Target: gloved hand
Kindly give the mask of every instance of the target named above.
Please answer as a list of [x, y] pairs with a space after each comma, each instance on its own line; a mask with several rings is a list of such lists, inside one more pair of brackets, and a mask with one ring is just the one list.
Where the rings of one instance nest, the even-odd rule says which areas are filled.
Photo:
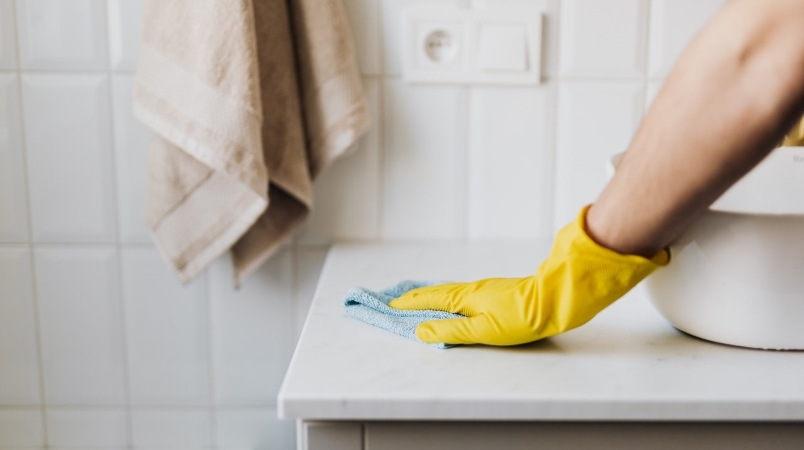
[[561, 333], [582, 325], [627, 292], [658, 267], [669, 263], [669, 252], [665, 249], [651, 259], [633, 255], [622, 255], [596, 244], [585, 232], [586, 206], [577, 219], [558, 233], [549, 256], [541, 265], [534, 276], [522, 278], [492, 278], [469, 283], [451, 283], [412, 290], [390, 303], [391, 307], [408, 310], [428, 309], [463, 314], [466, 318], [429, 321], [419, 325], [416, 330], [417, 337], [426, 343], [514, 345], [530, 342]]

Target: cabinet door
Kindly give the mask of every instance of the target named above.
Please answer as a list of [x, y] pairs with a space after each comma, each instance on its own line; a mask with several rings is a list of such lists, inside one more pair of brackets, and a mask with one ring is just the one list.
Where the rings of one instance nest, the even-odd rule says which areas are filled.
[[523, 450], [545, 449], [580, 450], [594, 449], [599, 450], [674, 450], [682, 448], [686, 450], [734, 450], [766, 448], [781, 449], [801, 449], [804, 441], [804, 424], [733, 423], [555, 423], [366, 423], [365, 428], [365, 450], [486, 450], [490, 449]]
[[301, 440], [297, 445], [300, 450], [363, 450], [363, 428], [360, 423], [342, 422], [303, 422], [301, 425], [303, 429]]

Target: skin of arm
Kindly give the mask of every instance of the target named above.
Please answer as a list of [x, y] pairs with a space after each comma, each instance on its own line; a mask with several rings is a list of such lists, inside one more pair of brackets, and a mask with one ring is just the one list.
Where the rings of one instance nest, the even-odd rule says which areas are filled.
[[649, 257], [668, 245], [700, 214], [724, 192], [770, 153], [804, 112], [804, 0], [731, 0], [692, 42], [679, 60], [643, 121], [611, 181], [587, 214], [587, 232], [598, 244], [623, 254], [631, 254]]

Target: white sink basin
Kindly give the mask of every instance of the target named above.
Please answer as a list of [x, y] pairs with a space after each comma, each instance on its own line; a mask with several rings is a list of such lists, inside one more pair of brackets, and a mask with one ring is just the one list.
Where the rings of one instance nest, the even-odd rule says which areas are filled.
[[[728, 191], [671, 246], [672, 260], [668, 266], [655, 272], [645, 282], [649, 298], [662, 315], [678, 329], [701, 338], [726, 344], [763, 349], [804, 349], [804, 147], [783, 147], [776, 150], [750, 173]], [[610, 174], [619, 158], [614, 157], [610, 163]]]

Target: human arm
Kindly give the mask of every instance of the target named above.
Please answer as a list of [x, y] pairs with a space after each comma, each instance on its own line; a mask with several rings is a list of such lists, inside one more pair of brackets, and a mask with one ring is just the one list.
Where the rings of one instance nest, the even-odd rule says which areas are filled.
[[624, 254], [652, 255], [672, 241], [704, 210], [767, 155], [801, 116], [804, 108], [804, 2], [797, 0], [732, 0], [719, 12], [682, 55], [643, 121], [614, 177], [590, 210], [587, 219], [587, 231], [601, 245]]
[[468, 283], [458, 283], [414, 290], [390, 304], [400, 309], [438, 309], [467, 315], [465, 319], [426, 322], [417, 328], [417, 337], [426, 342], [467, 343], [509, 345], [533, 341], [581, 326], [668, 260], [662, 250], [699, 214], [770, 152], [801, 114], [804, 102], [804, 3], [799, 0], [731, 0], [685, 51], [645, 118], [610, 184], [586, 215], [583, 211], [577, 220], [559, 232], [551, 252], [534, 276], [515, 279], [494, 279]]

